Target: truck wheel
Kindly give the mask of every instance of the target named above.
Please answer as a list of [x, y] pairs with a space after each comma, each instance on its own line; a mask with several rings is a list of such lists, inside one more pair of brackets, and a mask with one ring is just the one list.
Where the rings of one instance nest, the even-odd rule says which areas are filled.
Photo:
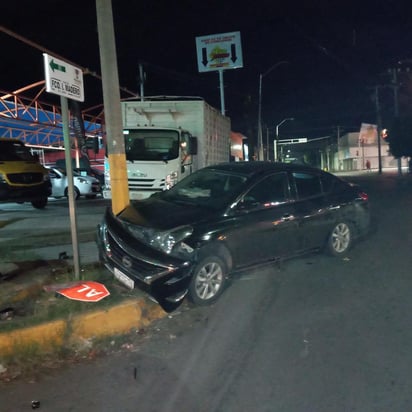
[[350, 248], [352, 244], [352, 230], [351, 225], [343, 221], [336, 224], [330, 234], [327, 245], [327, 249], [329, 253], [334, 256], [344, 256]]
[[48, 198], [47, 197], [43, 197], [45, 198], [42, 198], [31, 201], [32, 206], [37, 209], [44, 209], [46, 206], [48, 202]]
[[209, 256], [199, 261], [194, 269], [188, 292], [188, 297], [191, 302], [197, 305], [207, 305], [216, 301], [223, 291], [226, 282], [227, 266], [221, 258], [216, 256]]

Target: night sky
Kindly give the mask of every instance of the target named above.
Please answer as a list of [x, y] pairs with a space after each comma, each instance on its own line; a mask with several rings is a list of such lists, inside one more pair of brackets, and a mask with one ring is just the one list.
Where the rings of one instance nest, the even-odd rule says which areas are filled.
[[[241, 33], [244, 68], [224, 71], [226, 113], [232, 120], [232, 129], [251, 137], [256, 135], [258, 107], [259, 76], [279, 61], [289, 61], [262, 77], [262, 116], [264, 127], [273, 133], [276, 124], [286, 117], [294, 117], [296, 121], [284, 123], [281, 134], [296, 137], [314, 137], [332, 134], [338, 125], [345, 131], [358, 131], [361, 122], [376, 123], [375, 105], [372, 98], [374, 85], [388, 82], [387, 69], [412, 58], [412, 19], [407, 2], [399, 1], [287, 1], [255, 1], [242, 4], [229, 0], [210, 0], [206, 2], [182, 0], [134, 1], [112, 0], [120, 86], [139, 92], [138, 67], [141, 62], [146, 71], [145, 95], [200, 96], [220, 110], [219, 76], [217, 72], [199, 73], [197, 65], [195, 37], [237, 31]], [[22, 0], [18, 2], [2, 2], [0, 9], [0, 24], [5, 27], [82, 67], [101, 73], [96, 18], [96, 3], [92, 0], [74, 1], [44, 0], [35, 2]], [[11, 91], [33, 82], [44, 79], [42, 52], [0, 32], [2, 56], [0, 64], [0, 90]], [[102, 102], [101, 84], [88, 76], [85, 80], [86, 107]]]

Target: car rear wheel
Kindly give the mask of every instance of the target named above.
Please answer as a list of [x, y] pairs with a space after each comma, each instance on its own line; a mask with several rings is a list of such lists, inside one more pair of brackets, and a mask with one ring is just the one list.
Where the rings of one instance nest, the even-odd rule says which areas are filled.
[[194, 270], [190, 285], [189, 286], [189, 292], [188, 297], [191, 302], [197, 305], [207, 305], [212, 303], [217, 300], [217, 299], [223, 291], [226, 281], [227, 267], [224, 261], [220, 258], [216, 256], [210, 256], [199, 261]]
[[352, 242], [352, 232], [351, 225], [345, 222], [338, 222], [334, 227], [329, 237], [327, 247], [329, 253], [334, 256], [342, 256], [350, 249]]

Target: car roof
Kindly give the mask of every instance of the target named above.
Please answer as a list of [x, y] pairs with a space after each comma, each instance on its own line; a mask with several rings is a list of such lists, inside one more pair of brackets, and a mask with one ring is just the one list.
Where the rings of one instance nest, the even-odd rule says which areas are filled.
[[310, 171], [320, 173], [324, 173], [322, 170], [306, 165], [295, 163], [267, 162], [268, 161], [253, 161], [249, 162], [230, 162], [224, 163], [208, 166], [205, 168], [210, 169], [228, 171], [247, 175], [262, 174], [273, 171]]

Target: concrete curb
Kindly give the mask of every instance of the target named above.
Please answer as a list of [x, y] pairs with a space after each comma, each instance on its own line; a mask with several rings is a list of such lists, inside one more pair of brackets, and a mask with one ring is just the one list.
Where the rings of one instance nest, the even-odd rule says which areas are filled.
[[9, 262], [0, 262], [0, 278], [6, 278], [12, 276], [18, 271], [18, 267], [15, 263]]
[[92, 347], [93, 340], [106, 337], [129, 333], [134, 329], [144, 328], [154, 320], [163, 318], [166, 314], [159, 305], [151, 302], [144, 298], [139, 298], [135, 300], [129, 300], [115, 306], [106, 309], [73, 316], [72, 318], [65, 320], [57, 320], [31, 327], [8, 332], [0, 333], [0, 356], [11, 356], [18, 353], [30, 353], [35, 349], [43, 351], [55, 350], [65, 347], [84, 345], [88, 341]]

